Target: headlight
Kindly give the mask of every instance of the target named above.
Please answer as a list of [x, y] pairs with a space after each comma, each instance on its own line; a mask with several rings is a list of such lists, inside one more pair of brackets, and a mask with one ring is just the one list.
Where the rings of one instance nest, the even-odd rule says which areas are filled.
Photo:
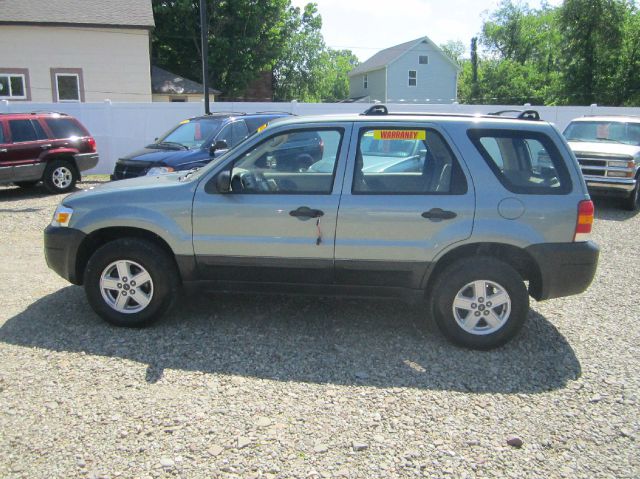
[[634, 162], [632, 161], [616, 160], [609, 160], [608, 162], [608, 166], [611, 167], [632, 168], [634, 167]]
[[53, 217], [51, 224], [53, 226], [63, 227], [67, 227], [71, 219], [73, 213], [73, 209], [62, 205], [59, 205], [55, 211]]
[[147, 171], [146, 175], [162, 175], [170, 173], [175, 171], [174, 168], [170, 167], [152, 167]]

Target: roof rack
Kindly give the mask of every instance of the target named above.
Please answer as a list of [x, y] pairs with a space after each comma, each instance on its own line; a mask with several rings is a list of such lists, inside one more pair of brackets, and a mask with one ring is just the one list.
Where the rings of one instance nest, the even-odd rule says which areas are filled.
[[56, 114], [62, 116], [69, 116], [67, 113], [54, 111], [44, 110], [34, 110], [36, 111], [22, 112], [4, 112], [0, 113], [0, 115], [26, 115], [47, 114]]
[[495, 112], [489, 113], [490, 116], [502, 116], [508, 113], [519, 113], [516, 117], [517, 119], [537, 121], [541, 120], [539, 113], [535, 110], [527, 109], [529, 110], [506, 109], [508, 110], [503, 110]]
[[506, 113], [519, 113], [516, 119], [536, 121], [541, 120], [539, 113], [535, 110], [505, 110], [487, 114], [475, 114], [453, 113], [431, 112], [389, 112], [387, 107], [384, 105], [374, 105], [363, 112], [360, 116], [383, 116], [387, 115], [404, 116], [438, 116], [471, 118], [489, 118], [499, 116], [501, 116]]
[[285, 111], [271, 110], [267, 110], [265, 111], [260, 111], [250, 114], [256, 114], [254, 115], [261, 114], [284, 114], [294, 116], [298, 116], [294, 113], [289, 112]]
[[57, 114], [61, 116], [69, 116], [67, 113], [55, 111], [45, 110], [35, 110], [24, 114], [31, 114], [33, 115], [38, 114]]

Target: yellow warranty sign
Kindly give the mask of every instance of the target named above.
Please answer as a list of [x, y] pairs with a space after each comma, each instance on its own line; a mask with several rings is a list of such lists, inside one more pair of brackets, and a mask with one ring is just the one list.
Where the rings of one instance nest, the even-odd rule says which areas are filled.
[[374, 139], [379, 140], [426, 140], [426, 132], [423, 130], [374, 130]]

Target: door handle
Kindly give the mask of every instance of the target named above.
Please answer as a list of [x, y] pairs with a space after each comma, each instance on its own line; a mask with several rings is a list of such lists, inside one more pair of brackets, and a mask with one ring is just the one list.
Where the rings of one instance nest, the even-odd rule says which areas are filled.
[[39, 147], [42, 149], [47, 149], [52, 148], [53, 145], [51, 144], [44, 144]]
[[421, 217], [436, 221], [443, 220], [454, 219], [457, 215], [455, 212], [441, 209], [442, 208], [432, 208], [431, 210], [421, 213]]
[[6, 153], [7, 151], [7, 149], [5, 148], [0, 148], [0, 153]]
[[291, 216], [301, 218], [318, 218], [324, 215], [323, 211], [317, 209], [313, 209], [306, 206], [302, 206], [294, 210], [290, 211], [289, 214]]

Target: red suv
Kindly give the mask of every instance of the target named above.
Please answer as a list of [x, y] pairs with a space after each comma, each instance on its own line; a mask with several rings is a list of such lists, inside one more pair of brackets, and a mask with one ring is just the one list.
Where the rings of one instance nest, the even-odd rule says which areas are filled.
[[95, 140], [90, 134], [74, 117], [61, 113], [16, 113], [0, 114], [0, 184], [12, 183], [21, 187], [30, 187], [41, 181], [51, 193], [63, 193], [72, 190], [80, 177], [80, 172], [93, 168], [98, 162]]

